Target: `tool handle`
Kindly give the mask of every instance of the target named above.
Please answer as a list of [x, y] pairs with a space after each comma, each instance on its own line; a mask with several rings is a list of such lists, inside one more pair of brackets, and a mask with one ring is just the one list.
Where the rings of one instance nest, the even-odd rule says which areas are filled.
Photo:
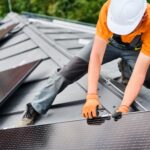
[[[97, 117], [91, 119], [87, 119], [87, 124], [92, 125], [100, 125], [104, 123], [105, 121], [106, 120], [110, 120], [111, 118], [111, 114], [109, 114], [107, 110], [103, 107], [99, 108], [98, 106], [96, 109]], [[103, 112], [103, 114], [99, 114], [102, 113]]]
[[103, 106], [100, 108], [97, 106], [96, 110], [96, 114], [98, 118], [100, 112], [102, 112], [106, 110]]

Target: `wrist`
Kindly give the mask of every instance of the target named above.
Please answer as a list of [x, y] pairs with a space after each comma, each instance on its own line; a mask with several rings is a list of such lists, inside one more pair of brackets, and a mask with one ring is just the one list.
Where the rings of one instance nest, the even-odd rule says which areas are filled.
[[95, 98], [93, 99], [98, 98], [98, 94], [96, 93], [89, 93], [91, 94], [87, 93], [86, 98], [89, 99]]
[[129, 106], [125, 105], [120, 105], [118, 109], [117, 108], [117, 112], [127, 113], [129, 110]]
[[98, 91], [97, 88], [88, 88], [87, 95], [98, 95]]
[[99, 99], [99, 98], [98, 94], [92, 93], [91, 94], [87, 94], [86, 99], [87, 101], [94, 100], [98, 101]]

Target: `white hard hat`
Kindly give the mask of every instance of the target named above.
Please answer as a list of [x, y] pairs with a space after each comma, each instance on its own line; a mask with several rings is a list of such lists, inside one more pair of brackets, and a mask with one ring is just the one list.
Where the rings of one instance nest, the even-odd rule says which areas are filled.
[[107, 21], [107, 25], [111, 32], [112, 32], [119, 35], [125, 35], [130, 33], [137, 27], [143, 16], [146, 10], [147, 6], [147, 1], [145, 0], [111, 0], [110, 5], [108, 9]]

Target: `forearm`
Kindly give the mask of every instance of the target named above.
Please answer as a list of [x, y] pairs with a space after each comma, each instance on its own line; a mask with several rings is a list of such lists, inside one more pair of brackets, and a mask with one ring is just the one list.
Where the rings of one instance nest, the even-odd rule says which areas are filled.
[[131, 105], [138, 95], [140, 91], [144, 81], [145, 77], [145, 75], [140, 75], [140, 74], [138, 75], [134, 73], [133, 73], [129, 82], [127, 86], [125, 91], [123, 100], [121, 104], [121, 105], [125, 105], [129, 107]]
[[100, 58], [96, 57], [95, 58], [90, 60], [88, 71], [88, 92], [89, 94], [93, 93], [97, 94], [97, 90], [99, 77], [100, 70], [101, 62]]
[[150, 58], [142, 54], [140, 54], [138, 58], [134, 69], [132, 75], [128, 84], [125, 91], [123, 100], [121, 104], [122, 105], [130, 106], [136, 98], [137, 97], [144, 82], [147, 71], [149, 67], [150, 62]]
[[99, 37], [96, 36], [94, 42], [90, 58], [89, 66], [88, 71], [88, 93], [90, 94], [94, 94], [92, 93], [96, 94], [97, 93], [98, 85], [99, 75], [102, 62], [106, 47], [107, 43], [108, 42], [104, 40]]

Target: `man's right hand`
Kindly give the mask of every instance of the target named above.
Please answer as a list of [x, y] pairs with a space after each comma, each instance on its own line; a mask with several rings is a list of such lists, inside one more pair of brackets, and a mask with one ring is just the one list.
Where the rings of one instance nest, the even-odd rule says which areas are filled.
[[89, 94], [88, 96], [87, 94], [86, 101], [86, 102], [83, 107], [82, 112], [83, 117], [85, 117], [87, 119], [91, 119], [95, 117], [97, 117], [97, 107], [100, 107], [100, 103], [99, 98], [97, 94]]

